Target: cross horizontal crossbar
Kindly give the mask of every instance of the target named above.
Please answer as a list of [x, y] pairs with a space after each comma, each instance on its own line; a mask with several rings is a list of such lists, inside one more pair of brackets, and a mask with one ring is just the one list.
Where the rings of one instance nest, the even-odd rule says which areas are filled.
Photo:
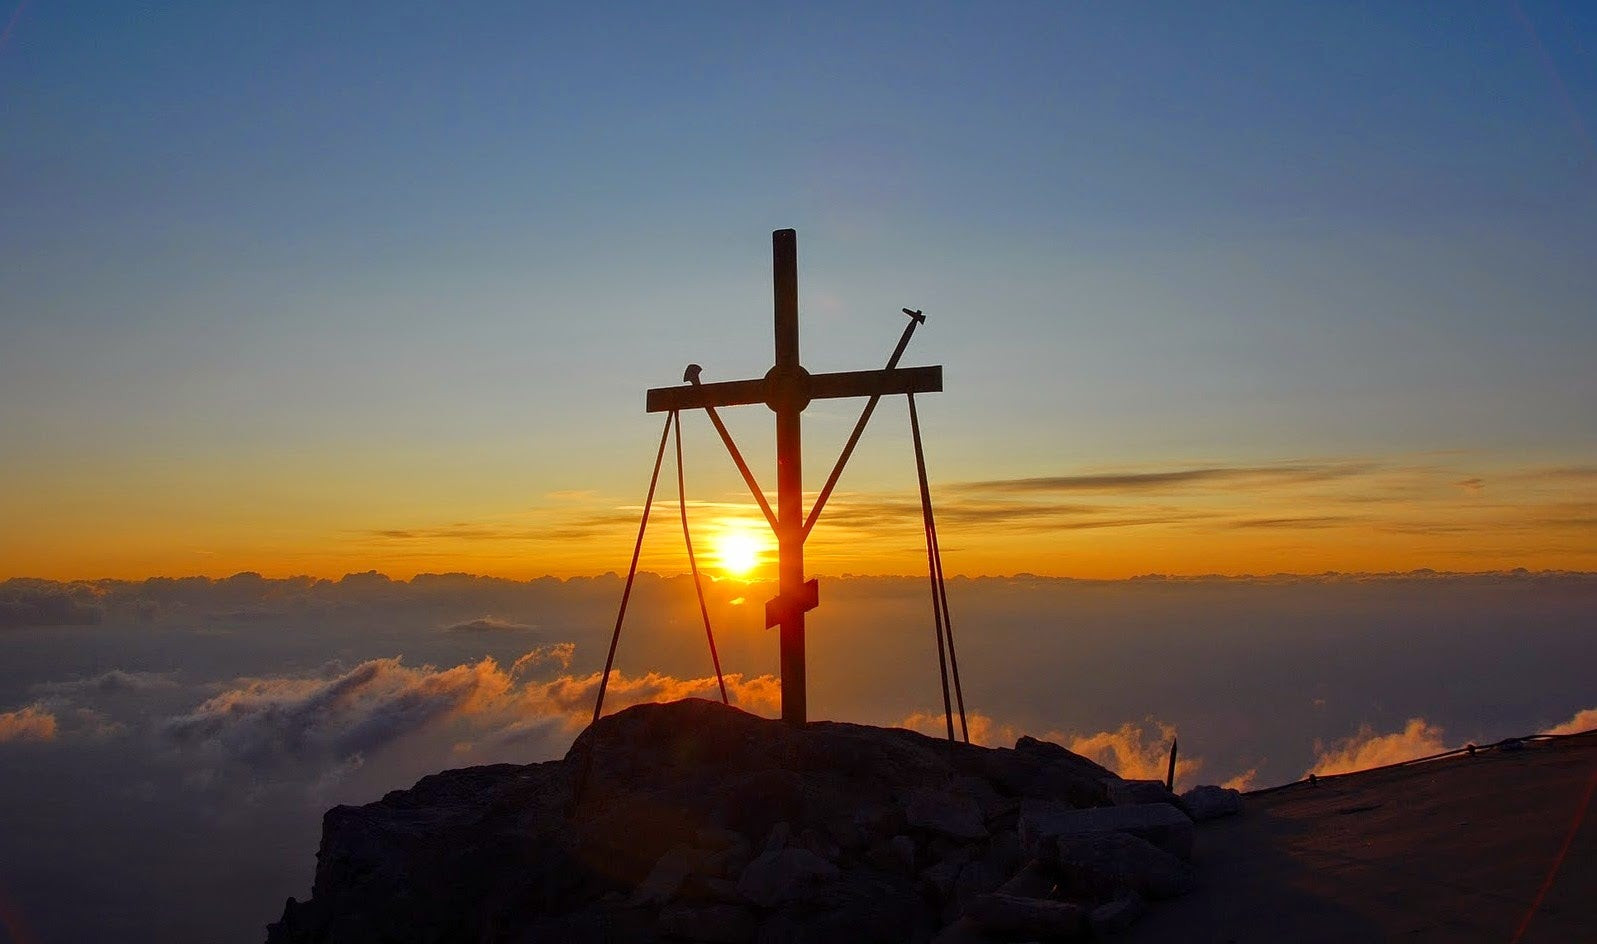
[[[943, 390], [941, 366], [825, 373], [801, 376], [801, 395], [806, 399], [828, 399], [849, 397], [936, 392]], [[661, 412], [770, 402], [777, 389], [771, 377], [759, 379], [655, 388], [647, 390], [647, 412]]]

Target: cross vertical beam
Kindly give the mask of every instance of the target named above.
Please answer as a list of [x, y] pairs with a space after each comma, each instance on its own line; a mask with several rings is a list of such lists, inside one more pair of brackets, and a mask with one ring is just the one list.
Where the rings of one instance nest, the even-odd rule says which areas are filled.
[[[807, 721], [805, 646], [805, 613], [819, 604], [816, 580], [805, 581], [803, 546], [814, 520], [806, 520], [803, 507], [801, 413], [813, 399], [872, 397], [822, 494], [829, 494], [880, 396], [942, 391], [942, 367], [896, 367], [911, 334], [907, 329], [885, 370], [811, 374], [800, 364], [795, 231], [785, 228], [772, 233], [775, 364], [761, 379], [700, 383], [700, 366], [690, 364], [682, 386], [648, 389], [645, 402], [648, 413], [706, 409], [767, 518], [772, 517], [759, 488], [715, 412], [716, 407], [764, 403], [775, 413], [777, 473], [777, 511], [772, 522], [778, 543], [779, 594], [766, 605], [766, 626], [778, 626], [783, 720], [795, 723]], [[922, 314], [905, 309], [905, 314], [919, 322]], [[823, 497], [811, 514], [817, 516]]]
[[[772, 232], [775, 333], [775, 363], [770, 376], [770, 386], [781, 394], [768, 399], [776, 415], [776, 457], [778, 469], [778, 520], [779, 598], [797, 601], [804, 585], [801, 414], [808, 398], [802, 391], [806, 374], [799, 361], [799, 344], [795, 230], [785, 229]], [[779, 623], [779, 643], [783, 720], [797, 724], [807, 721], [805, 665], [805, 612], [802, 606], [786, 606]]]

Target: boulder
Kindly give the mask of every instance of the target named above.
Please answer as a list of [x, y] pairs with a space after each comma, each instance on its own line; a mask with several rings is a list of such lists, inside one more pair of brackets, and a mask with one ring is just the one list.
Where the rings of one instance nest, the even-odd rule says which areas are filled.
[[988, 832], [984, 824], [985, 817], [979, 804], [969, 793], [952, 789], [924, 787], [913, 791], [905, 808], [905, 814], [908, 825], [944, 835], [957, 840], [974, 840], [988, 837]]
[[1062, 836], [1056, 840], [1058, 872], [1071, 890], [1092, 898], [1112, 897], [1129, 889], [1147, 898], [1162, 899], [1180, 896], [1191, 889], [1194, 881], [1194, 870], [1190, 864], [1126, 831]]
[[1012, 750], [1001, 749], [991, 750], [968, 758], [968, 769], [997, 788], [1001, 794], [1062, 801], [1077, 806], [1093, 806], [1108, 803], [1103, 779], [1115, 776], [1109, 770], [1056, 744], [1022, 736]]
[[1057, 883], [1052, 867], [1037, 861], [1031, 861], [1008, 879], [997, 891], [1013, 896], [1035, 898], [1049, 898], [1056, 897]]
[[1121, 806], [1154, 803], [1167, 803], [1187, 813], [1183, 800], [1166, 787], [1163, 781], [1148, 779], [1124, 780], [1117, 778], [1111, 778], [1105, 782], [1106, 791], [1111, 805]]
[[656, 927], [659, 934], [666, 938], [710, 944], [747, 944], [754, 941], [758, 928], [758, 920], [749, 908], [731, 904], [718, 904], [702, 907], [676, 905], [662, 909]]
[[811, 898], [822, 884], [839, 876], [839, 868], [807, 849], [797, 847], [764, 851], [747, 866], [737, 882], [738, 890], [747, 900], [761, 906], [770, 907], [791, 901], [799, 901]]
[[678, 894], [688, 876], [704, 863], [707, 855], [703, 850], [678, 844], [662, 856], [643, 882], [639, 884], [628, 900], [628, 906], [658, 905], [674, 899]]
[[937, 928], [934, 918], [926, 912], [922, 899], [911, 878], [859, 870], [843, 873], [838, 879], [819, 888], [809, 900], [785, 904], [763, 921], [756, 940], [761, 944], [911, 944], [928, 940]]
[[911, 875], [915, 870], [918, 858], [914, 840], [906, 835], [896, 835], [889, 842], [889, 847], [899, 870]]
[[994, 937], [988, 934], [973, 920], [967, 917], [961, 917], [960, 919], [947, 925], [931, 940], [930, 944], [992, 944]]
[[1124, 931], [1146, 912], [1147, 904], [1140, 896], [1128, 894], [1093, 908], [1088, 917], [1088, 922], [1095, 937], [1106, 937]]
[[1083, 936], [1086, 930], [1086, 915], [1081, 906], [1067, 902], [1021, 897], [998, 893], [990, 893], [975, 897], [966, 908], [965, 916], [987, 931], [998, 935], [1025, 938], [1069, 939]]
[[924, 886], [940, 900], [947, 900], [952, 894], [955, 882], [971, 857], [969, 851], [960, 851], [921, 871], [920, 878]]
[[1212, 785], [1203, 785], [1192, 788], [1181, 795], [1191, 817], [1197, 822], [1241, 813], [1243, 805], [1242, 796], [1239, 790]]
[[1020, 841], [1027, 856], [1053, 860], [1058, 856], [1053, 848], [1060, 838], [1085, 836], [1116, 832], [1127, 832], [1181, 858], [1190, 860], [1193, 851], [1194, 829], [1192, 820], [1174, 807], [1163, 803], [1077, 809], [1059, 803], [1027, 799], [1022, 805], [1019, 828]]
[[984, 857], [967, 862], [960, 870], [953, 884], [949, 901], [943, 916], [948, 921], [956, 920], [964, 912], [967, 904], [977, 896], [997, 890], [1013, 873], [1013, 869], [1007, 869], [995, 858]]

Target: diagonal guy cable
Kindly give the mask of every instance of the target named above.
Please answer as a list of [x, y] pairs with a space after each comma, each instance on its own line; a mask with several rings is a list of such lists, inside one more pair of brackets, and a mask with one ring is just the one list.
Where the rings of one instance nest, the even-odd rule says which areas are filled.
[[939, 572], [936, 560], [937, 548], [935, 537], [931, 501], [913, 394], [907, 396], [911, 422], [923, 515], [923, 526], [926, 542], [929, 579], [932, 599], [942, 693], [949, 742], [954, 744], [953, 710], [950, 699], [949, 676], [945, 652], [945, 628], [939, 592]]
[[668, 413], [662, 434], [640, 522], [639, 530], [631, 560], [615, 625], [597, 695], [592, 719], [595, 723], [599, 720], [609, 677], [612, 667], [630, 595], [636, 574], [642, 545], [651, 510], [668, 437], [678, 417], [676, 411]]
[[680, 513], [687, 556], [701, 614], [707, 637], [710, 652], [723, 704], [729, 703], [702, 584], [701, 576], [697, 566], [691, 538], [685, 500], [685, 480], [680, 421], [675, 424], [675, 449]]

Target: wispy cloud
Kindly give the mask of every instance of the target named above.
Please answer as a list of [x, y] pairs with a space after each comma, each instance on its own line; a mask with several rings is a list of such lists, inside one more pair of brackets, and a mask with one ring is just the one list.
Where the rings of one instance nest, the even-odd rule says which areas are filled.
[[61, 696], [78, 696], [86, 694], [112, 694], [128, 692], [144, 692], [177, 689], [179, 685], [171, 673], [160, 673], [112, 669], [97, 676], [36, 684], [32, 689], [42, 693]]
[[1285, 462], [1271, 465], [1194, 467], [1157, 471], [1125, 471], [977, 481], [952, 486], [954, 490], [983, 493], [1002, 492], [1040, 493], [1065, 492], [1095, 492], [1114, 493], [1158, 491], [1171, 492], [1189, 488], [1250, 486], [1258, 487], [1282, 484], [1297, 485], [1348, 478], [1365, 474], [1379, 467], [1375, 464], [1362, 462], [1320, 463]]
[[1314, 515], [1310, 516], [1263, 518], [1245, 518], [1226, 521], [1222, 523], [1222, 527], [1238, 529], [1276, 529], [1309, 530], [1336, 527], [1365, 520], [1357, 516], [1339, 515]]
[[523, 623], [492, 616], [485, 616], [477, 619], [455, 623], [443, 627], [443, 632], [460, 633], [508, 632], [526, 632], [536, 630], [537, 625]]

